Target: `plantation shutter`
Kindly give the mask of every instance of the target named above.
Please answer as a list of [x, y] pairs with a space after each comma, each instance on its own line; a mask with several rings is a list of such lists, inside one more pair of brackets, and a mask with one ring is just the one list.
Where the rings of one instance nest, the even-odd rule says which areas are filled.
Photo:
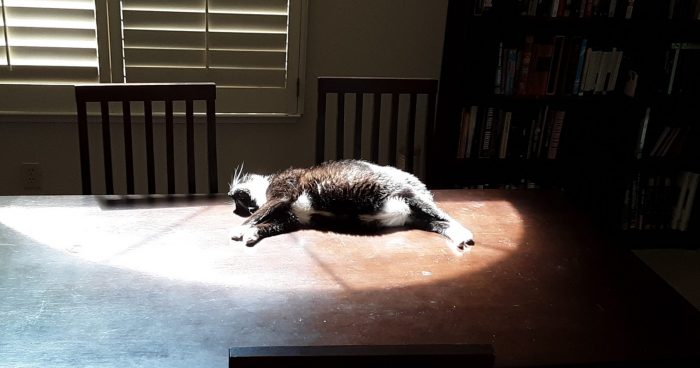
[[296, 82], [298, 70], [298, 45], [290, 50], [290, 37], [293, 45], [298, 36], [298, 30], [290, 26], [290, 12], [294, 11], [293, 1], [275, 0], [122, 0], [123, 68], [125, 82], [201, 82], [212, 81], [217, 84], [217, 109], [221, 112], [293, 112], [296, 108]]
[[94, 0], [2, 0], [2, 16], [0, 20], [0, 84], [66, 84], [98, 81], [98, 58]]

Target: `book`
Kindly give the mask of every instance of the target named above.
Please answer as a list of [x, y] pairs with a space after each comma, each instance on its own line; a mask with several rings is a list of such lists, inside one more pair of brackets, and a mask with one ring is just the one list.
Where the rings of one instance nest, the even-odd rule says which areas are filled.
[[522, 47], [520, 62], [518, 73], [515, 93], [518, 95], [527, 95], [527, 86], [528, 80], [529, 70], [532, 60], [532, 50], [534, 41], [534, 37], [531, 35], [525, 37], [524, 45]]
[[670, 57], [668, 57], [667, 66], [668, 71], [667, 76], [668, 81], [667, 94], [672, 94], [674, 82], [675, 81], [676, 73], [677, 68], [680, 55], [680, 43], [676, 43], [671, 45], [671, 49], [669, 53]]
[[470, 112], [470, 116], [467, 135], [468, 137], [467, 143], [465, 151], [465, 158], [470, 158], [471, 156], [472, 148], [476, 129], [478, 112], [479, 111], [478, 106], [471, 106]]
[[503, 159], [507, 157], [507, 150], [509, 142], [510, 130], [511, 123], [512, 117], [512, 112], [506, 111], [504, 115], [502, 127], [500, 145], [498, 158]]
[[549, 95], [553, 95], [557, 93], [558, 80], [560, 76], [560, 72], [562, 68], [562, 64], [564, 57], [564, 51], [566, 38], [560, 35], [554, 36], [552, 55], [552, 59], [550, 64], [549, 75], [545, 92], [545, 94]]
[[645, 115], [640, 124], [640, 127], [638, 131], [637, 142], [635, 152], [635, 157], [641, 160], [643, 151], [646, 138], [646, 134], [648, 126], [651, 109], [649, 106], [646, 110]]
[[607, 85], [603, 92], [611, 92], [615, 90], [623, 56], [623, 51], [613, 48], [612, 65], [612, 70]]
[[681, 231], [687, 231], [690, 219], [694, 205], [697, 189], [700, 178], [700, 174], [696, 173], [690, 173], [688, 181], [688, 191], [685, 202], [682, 207], [681, 212], [678, 228]]
[[671, 93], [681, 95], [692, 95], [694, 96], [700, 94], [700, 74], [697, 69], [700, 64], [700, 44], [696, 43], [682, 43], [680, 46], [678, 61], [675, 72], [675, 79]]
[[547, 156], [548, 159], [555, 159], [557, 155], [565, 116], [565, 111], [561, 110], [555, 110], [552, 125], [552, 129], [550, 139]]
[[505, 64], [503, 88], [502, 89], [502, 93], [506, 95], [513, 95], [515, 88], [515, 82], [518, 60], [518, 53], [517, 49], [513, 48], [509, 48], [505, 50], [505, 54], [504, 56], [506, 60]]
[[582, 38], [579, 46], [578, 55], [578, 59], [576, 63], [576, 70], [572, 88], [571, 93], [575, 95], [579, 94], [580, 90], [581, 82], [582, 77], [588, 48], [587, 47], [587, 38]]
[[500, 41], [498, 49], [498, 55], [494, 85], [494, 93], [497, 95], [503, 94], [502, 84], [503, 78], [503, 43]]
[[533, 48], [532, 61], [533, 65], [531, 65], [528, 77], [528, 94], [537, 96], [546, 95], [547, 86], [550, 68], [552, 62], [553, 48], [553, 44], [551, 40], [546, 42], [534, 43]]
[[480, 132], [480, 138], [477, 158], [489, 158], [489, 152], [491, 145], [492, 132], [495, 119], [495, 108], [491, 106], [486, 108], [486, 112]]
[[664, 144], [667, 137], [670, 133], [671, 129], [669, 126], [665, 126], [657, 139], [655, 144], [650, 153], [649, 154], [650, 157], [660, 156], [660, 154], [661, 146]]
[[593, 89], [593, 94], [601, 94], [605, 91], [606, 87], [606, 83], [610, 77], [611, 71], [612, 70], [611, 63], [612, 51], [600, 51], [600, 64], [598, 65], [598, 69], [596, 78]]
[[679, 193], [673, 211], [673, 215], [671, 221], [671, 229], [676, 230], [680, 228], [681, 219], [684, 206], [687, 200], [688, 190], [690, 182], [690, 172], [681, 172], [679, 180]]
[[584, 94], [593, 92], [595, 88], [597, 79], [599, 75], [602, 52], [599, 50], [592, 50], [588, 53], [586, 61], [587, 62], [586, 69], [587, 71], [585, 79], [582, 82], [581, 90]]
[[456, 158], [460, 159], [465, 158], [466, 152], [466, 148], [468, 137], [468, 128], [470, 117], [470, 112], [466, 107], [462, 109], [458, 142], [458, 146]]
[[635, 0], [627, 0], [627, 5], [625, 11], [625, 19], [631, 19], [633, 15], [634, 8], [634, 4]]
[[638, 73], [633, 70], [629, 70], [627, 73], [624, 90], [624, 94], [629, 97], [634, 97], [635, 95], [639, 76]]
[[508, 143], [506, 154], [506, 158], [517, 159], [526, 159], [528, 156], [528, 145], [530, 134], [530, 128], [532, 125], [532, 121], [530, 117], [521, 112], [512, 114], [509, 132]]

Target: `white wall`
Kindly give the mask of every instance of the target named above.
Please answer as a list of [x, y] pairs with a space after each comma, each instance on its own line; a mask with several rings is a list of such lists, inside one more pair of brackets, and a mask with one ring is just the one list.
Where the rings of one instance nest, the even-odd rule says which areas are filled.
[[[316, 77], [321, 76], [367, 76], [439, 78], [447, 0], [309, 0], [308, 34], [306, 68], [306, 93], [303, 117], [295, 121], [219, 123], [218, 128], [220, 181], [224, 183], [236, 165], [243, 161], [248, 171], [271, 172], [293, 166], [306, 166], [313, 162], [316, 92]], [[58, 123], [12, 122], [2, 121], [0, 128], [0, 195], [33, 193], [46, 194], [79, 194], [81, 190], [77, 130], [74, 123]], [[20, 176], [22, 162], [39, 162], [43, 172], [41, 191], [22, 189]]]

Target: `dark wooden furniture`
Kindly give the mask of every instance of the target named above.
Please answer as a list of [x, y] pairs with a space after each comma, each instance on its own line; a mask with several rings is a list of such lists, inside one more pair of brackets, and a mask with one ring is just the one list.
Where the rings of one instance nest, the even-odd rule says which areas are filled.
[[[592, 8], [579, 15], [581, 1], [492, 1], [493, 8], [478, 10], [485, 2], [455, 0], [448, 3], [437, 113], [436, 140], [442, 143], [436, 147], [431, 180], [435, 187], [545, 187], [562, 189], [624, 245], [635, 247], [697, 247], [700, 242], [700, 201], [696, 201], [690, 229], [684, 232], [670, 229], [671, 214], [677, 196], [670, 200], [661, 199], [678, 193], [678, 173], [685, 171], [700, 172], [700, 131], [693, 102], [698, 100], [697, 89], [668, 93], [668, 74], [672, 67], [674, 54], [669, 52], [673, 43], [700, 43], [700, 22], [690, 18], [691, 12], [679, 7], [669, 20], [669, 1], [635, 1], [630, 19], [625, 19], [626, 8], [633, 2], [619, 1], [613, 17], [606, 16], [609, 9]], [[558, 36], [563, 36], [565, 46], [583, 38], [591, 49], [600, 51], [621, 50], [623, 55], [614, 89], [605, 93], [572, 94], [570, 89], [557, 87], [553, 94], [505, 94], [495, 87], [499, 60], [499, 44], [503, 51], [513, 47], [519, 51], [516, 68], [521, 68], [527, 35], [533, 36], [536, 43], [544, 44]], [[547, 108], [566, 112], [556, 159], [511, 157], [499, 158], [457, 158], [461, 113], [476, 105], [480, 112], [489, 108], [512, 112], [514, 128], [519, 115], [523, 122], [532, 110]], [[678, 127], [685, 142], [670, 149], [677, 152], [654, 158], [651, 153], [665, 126]], [[631, 71], [639, 75], [634, 97], [625, 94], [627, 76]], [[700, 83], [698, 73], [678, 71], [678, 79], [689, 85]], [[553, 17], [546, 7], [557, 3], [570, 9]], [[524, 130], [511, 129], [508, 150], [517, 149], [514, 135]], [[522, 15], [528, 4], [537, 4], [538, 10], [534, 15]], [[546, 72], [555, 55], [539, 58]], [[644, 135], [641, 129], [647, 109], [652, 108]], [[564, 56], [559, 71], [574, 64]], [[501, 55], [502, 77], [506, 75], [506, 57]], [[697, 60], [700, 50], [691, 51], [689, 61]], [[520, 69], [515, 69], [516, 91]], [[642, 136], [644, 140], [643, 150], [637, 152]], [[530, 63], [530, 76], [535, 65]], [[599, 3], [609, 7], [609, 1]]]
[[307, 367], [311, 368], [320, 367], [349, 368], [353, 367], [382, 368], [390, 366], [414, 366], [451, 367], [456, 365], [464, 367], [492, 367], [494, 362], [494, 351], [490, 345], [453, 344], [445, 345], [437, 344], [433, 345], [357, 345], [313, 346], [277, 346], [255, 347], [238, 347], [229, 349], [229, 368], [298, 367]]
[[433, 193], [440, 207], [474, 232], [476, 244], [470, 253], [455, 258], [441, 235], [414, 230], [364, 236], [307, 230], [271, 237], [250, 248], [228, 239], [229, 229], [245, 220], [232, 214], [226, 197], [186, 196], [110, 205], [100, 196], [0, 196], [0, 362], [9, 366], [227, 366], [231, 347], [280, 346], [492, 344], [496, 366], [640, 366], [691, 366], [700, 359], [700, 318], [697, 310], [630, 253], [608, 243], [559, 191], [439, 190]]
[[167, 193], [172, 194], [176, 193], [175, 182], [175, 161], [174, 120], [173, 103], [177, 101], [185, 101], [186, 135], [186, 151], [187, 163], [186, 167], [187, 173], [187, 193], [193, 194], [199, 192], [196, 186], [195, 155], [194, 102], [201, 100], [206, 102], [206, 152], [208, 168], [209, 193], [218, 193], [215, 108], [216, 88], [215, 83], [161, 83], [96, 84], [75, 86], [75, 95], [77, 104], [82, 183], [83, 194], [93, 194], [92, 187], [87, 107], [89, 103], [99, 103], [101, 115], [102, 143], [106, 195], [114, 194], [113, 153], [109, 102], [120, 102], [122, 107], [126, 188], [126, 194], [134, 194], [134, 177], [139, 174], [134, 171], [134, 156], [132, 130], [132, 115], [131, 102], [142, 102], [145, 128], [145, 150], [148, 194], [156, 194], [156, 177], [154, 151], [153, 102], [163, 101], [165, 106], [165, 124]]
[[[380, 150], [386, 152], [388, 165], [396, 166], [399, 135], [400, 95], [409, 95], [406, 118], [403, 131], [403, 142], [405, 146], [405, 163], [402, 167], [409, 172], [414, 172], [414, 155], [416, 144], [417, 95], [426, 95], [425, 131], [417, 135], [425, 140], [419, 143], [429, 152], [430, 137], [434, 126], [436, 98], [438, 83], [436, 79], [338, 77], [318, 77], [318, 91], [315, 162], [320, 163], [328, 159], [325, 154], [326, 140], [326, 125], [335, 120], [335, 139], [331, 139], [335, 148], [335, 159], [346, 158], [361, 159], [363, 134], [364, 94], [372, 95], [372, 106], [370, 120], [370, 155], [367, 159], [378, 163], [380, 158]], [[352, 125], [352, 156], [345, 155], [346, 95], [354, 95], [354, 100], [347, 99], [352, 105], [348, 110], [354, 110], [354, 121]], [[389, 106], [390, 115], [389, 120], [388, 142], [380, 142], [380, 125], [382, 110], [382, 94], [389, 94], [391, 98]], [[328, 95], [336, 94], [335, 116], [327, 120]]]

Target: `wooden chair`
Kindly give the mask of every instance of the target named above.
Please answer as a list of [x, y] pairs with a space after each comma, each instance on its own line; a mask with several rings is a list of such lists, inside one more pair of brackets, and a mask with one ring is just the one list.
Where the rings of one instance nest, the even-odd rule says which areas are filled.
[[433, 344], [431, 345], [347, 345], [325, 346], [277, 346], [235, 347], [229, 349], [229, 368], [295, 367], [318, 368], [324, 367], [345, 368], [363, 367], [368, 368], [417, 366], [422, 367], [451, 367], [456, 366], [482, 368], [494, 367], [495, 353], [492, 345], [486, 344]]
[[363, 105], [364, 95], [369, 94], [373, 95], [372, 113], [370, 120], [370, 161], [379, 162], [380, 144], [380, 119], [382, 108], [382, 93], [391, 95], [388, 141], [386, 145], [388, 164], [397, 166], [397, 147], [400, 110], [399, 105], [400, 95], [409, 94], [407, 119], [405, 127], [405, 158], [404, 171], [415, 172], [414, 165], [417, 96], [422, 94], [427, 95], [427, 108], [424, 137], [424, 151], [429, 152], [430, 135], [434, 126], [436, 98], [438, 81], [433, 79], [384, 78], [318, 77], [318, 93], [315, 158], [317, 164], [325, 160], [327, 98], [329, 94], [337, 94], [337, 113], [335, 119], [335, 159], [344, 158], [345, 145], [345, 94], [355, 94], [355, 115], [352, 142], [352, 158], [361, 159], [362, 145], [362, 127], [364, 109]]
[[156, 185], [153, 118], [153, 101], [163, 101], [165, 108], [165, 125], [167, 188], [167, 194], [175, 194], [175, 166], [173, 116], [173, 101], [181, 101], [185, 102], [187, 174], [187, 194], [197, 193], [195, 169], [194, 101], [206, 101], [206, 136], [209, 194], [218, 193], [215, 109], [216, 87], [214, 83], [154, 84], [130, 84], [96, 84], [75, 86], [75, 96], [77, 105], [82, 184], [83, 194], [92, 194], [89, 140], [87, 117], [87, 104], [93, 102], [100, 104], [106, 195], [114, 194], [114, 183], [111, 129], [109, 109], [109, 102], [122, 102], [126, 188], [127, 194], [134, 194], [134, 156], [132, 132], [132, 119], [131, 102], [143, 102], [143, 109], [145, 131], [146, 163], [148, 194], [156, 194]]

